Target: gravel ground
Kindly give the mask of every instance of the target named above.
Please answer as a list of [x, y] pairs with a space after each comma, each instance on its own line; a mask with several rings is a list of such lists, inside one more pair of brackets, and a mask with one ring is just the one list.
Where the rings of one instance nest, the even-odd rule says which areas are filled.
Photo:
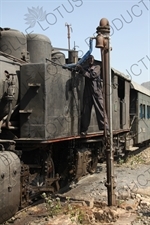
[[[114, 169], [116, 184], [115, 195], [116, 193], [116, 201], [117, 205], [113, 207], [107, 207], [107, 190], [105, 186], [106, 178], [106, 164], [99, 164], [97, 170], [96, 174], [90, 175], [82, 179], [76, 184], [72, 184], [72, 188], [67, 193], [59, 195], [60, 199], [66, 199], [66, 197], [69, 197], [69, 201], [66, 206], [62, 205], [59, 215], [52, 217], [47, 218], [47, 211], [44, 204], [30, 208], [22, 213], [19, 213], [8, 222], [6, 224], [10, 223], [14, 225], [63, 225], [80, 224], [95, 225], [102, 224], [113, 225], [111, 224], [120, 225], [139, 225], [150, 224], [150, 148], [147, 148], [140, 153], [132, 157], [128, 157], [126, 162], [120, 160], [119, 164], [115, 164]], [[65, 207], [67, 207], [67, 212]]]

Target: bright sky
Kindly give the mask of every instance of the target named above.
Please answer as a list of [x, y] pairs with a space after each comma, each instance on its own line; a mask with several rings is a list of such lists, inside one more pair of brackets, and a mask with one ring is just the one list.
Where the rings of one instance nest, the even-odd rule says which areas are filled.
[[[140, 84], [143, 82], [150, 81], [150, 0], [107, 0], [103, 1], [99, 0], [95, 1], [89, 0], [57, 0], [41, 1], [34, 0], [30, 1], [12, 0], [0, 0], [0, 28], [9, 27], [20, 31], [26, 34], [31, 32], [43, 34], [49, 37], [53, 46], [55, 47], [68, 48], [67, 29], [65, 23], [71, 24], [72, 31], [71, 34], [71, 48], [73, 48], [75, 41], [76, 50], [79, 50], [79, 56], [80, 56], [88, 51], [88, 37], [95, 35], [96, 29], [99, 24], [100, 19], [104, 17], [109, 20], [111, 27], [111, 44], [112, 48], [111, 55], [111, 66], [125, 74], [130, 76], [134, 81]], [[94, 41], [94, 47], [93, 54], [97, 60], [100, 60], [100, 50], [95, 47], [95, 39]], [[30, 22], [27, 25], [26, 22]]]

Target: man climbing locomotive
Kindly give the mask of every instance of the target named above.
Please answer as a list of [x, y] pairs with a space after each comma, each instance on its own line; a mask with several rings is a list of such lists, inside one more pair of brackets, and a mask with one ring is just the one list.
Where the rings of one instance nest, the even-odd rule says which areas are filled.
[[81, 65], [77, 65], [77, 69], [85, 78], [85, 84], [83, 98], [83, 109], [81, 117], [81, 135], [86, 135], [87, 133], [90, 122], [92, 106], [94, 105], [95, 110], [98, 124], [99, 130], [104, 130], [104, 124], [105, 122], [107, 133], [108, 135], [109, 131], [108, 121], [104, 107], [103, 95], [102, 91], [101, 80], [101, 69], [99, 65], [95, 65], [94, 62], [94, 56], [92, 55], [90, 55], [87, 60], [88, 62], [88, 66], [86, 67], [82, 67]]

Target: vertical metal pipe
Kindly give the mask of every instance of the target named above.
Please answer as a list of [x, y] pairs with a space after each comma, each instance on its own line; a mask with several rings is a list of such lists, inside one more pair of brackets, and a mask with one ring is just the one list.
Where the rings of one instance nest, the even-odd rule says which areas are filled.
[[109, 50], [109, 44], [108, 35], [107, 35], [103, 38], [105, 38], [105, 44], [106, 42], [105, 49], [104, 59], [105, 73], [105, 81], [106, 79], [105, 88], [106, 92], [105, 93], [105, 99], [106, 111], [108, 119], [109, 126], [110, 136], [107, 136], [106, 143], [106, 156], [107, 174], [107, 180], [106, 184], [108, 197], [108, 204], [109, 206], [113, 205], [112, 202], [112, 193], [111, 189], [112, 185], [111, 176], [111, 166], [112, 162], [111, 157], [111, 140], [110, 140], [112, 136], [111, 122], [110, 118], [111, 118], [110, 106], [111, 98], [111, 89], [110, 91], [111, 85], [111, 75], [110, 71]]
[[[103, 78], [102, 76], [103, 84], [103, 107], [106, 112], [106, 95], [105, 97], [106, 91], [106, 84], [105, 86], [106, 82], [105, 69], [104, 53], [105, 55], [104, 49], [101, 49], [101, 56], [102, 66], [102, 70]], [[104, 113], [104, 123], [105, 125], [106, 121], [106, 117], [105, 119], [106, 116], [106, 113]], [[104, 125], [104, 134], [106, 137], [106, 126]]]
[[67, 35], [68, 39], [68, 48], [70, 51], [70, 29], [72, 31], [71, 25], [70, 25], [66, 23], [65, 26], [67, 26], [67, 31], [68, 31]]
[[108, 37], [108, 67], [109, 83], [109, 99], [108, 97], [109, 103], [108, 101], [109, 109], [109, 123], [110, 135], [109, 140], [110, 138], [110, 152], [108, 158], [109, 170], [109, 178], [110, 188], [109, 193], [110, 191], [110, 198], [108, 204], [111, 205], [115, 205], [116, 203], [115, 188], [114, 171], [114, 157], [113, 142], [113, 138], [112, 121], [112, 84], [111, 75], [110, 58], [110, 37]]
[[109, 75], [110, 77], [109, 70], [109, 58], [108, 43], [108, 38], [106, 35], [105, 40], [106, 45], [105, 48], [104, 60], [105, 72], [105, 81], [106, 79], [105, 86], [105, 99], [106, 109], [108, 120], [109, 122], [110, 114], [109, 102], [110, 92], [110, 82]]
[[[107, 19], [103, 18], [104, 19], [101, 19], [99, 27], [97, 27], [97, 33], [98, 33], [96, 42], [96, 46], [97, 48], [101, 48], [102, 60], [103, 72], [104, 72], [103, 76], [104, 82], [104, 88], [103, 90], [105, 91], [104, 96], [104, 104], [108, 119], [109, 127], [110, 131], [110, 135], [106, 136], [106, 156], [107, 176], [107, 180], [106, 184], [108, 197], [108, 205], [111, 206], [116, 204], [115, 193], [114, 171], [114, 159], [113, 144], [113, 140], [112, 119], [112, 92], [111, 77], [110, 56], [110, 29], [109, 22]], [[103, 42], [102, 44], [102, 40], [103, 38]], [[106, 131], [106, 126], [105, 129]]]

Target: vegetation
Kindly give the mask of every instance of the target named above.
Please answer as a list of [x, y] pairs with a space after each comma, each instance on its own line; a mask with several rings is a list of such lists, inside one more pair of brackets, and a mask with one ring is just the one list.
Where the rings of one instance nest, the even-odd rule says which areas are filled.
[[46, 193], [43, 193], [42, 196], [42, 198], [44, 198], [46, 206], [47, 212], [48, 212], [48, 216], [53, 218], [55, 216], [62, 214], [68, 215], [71, 221], [77, 224], [85, 224], [86, 218], [86, 214], [85, 210], [84, 210], [78, 205], [71, 202], [69, 197], [66, 197], [66, 201], [62, 203], [61, 202], [59, 197], [54, 198], [53, 199], [51, 195], [46, 195]]

